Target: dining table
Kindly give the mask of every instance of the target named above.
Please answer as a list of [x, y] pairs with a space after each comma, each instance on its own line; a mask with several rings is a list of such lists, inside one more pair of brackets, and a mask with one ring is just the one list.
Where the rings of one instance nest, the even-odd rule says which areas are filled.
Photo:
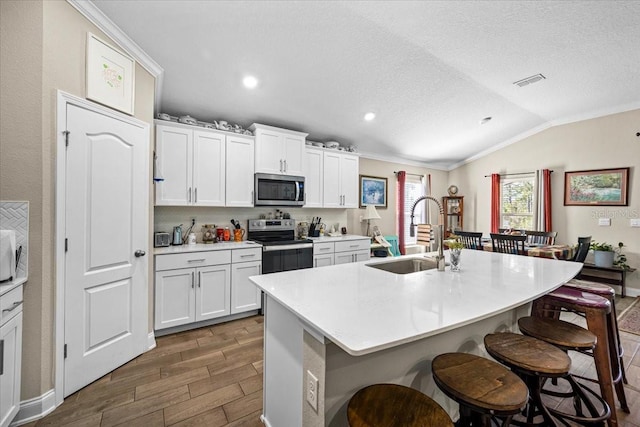
[[[549, 245], [529, 244], [525, 244], [525, 250], [522, 255], [554, 259], [563, 260], [570, 260], [574, 255], [575, 247], [571, 245], [561, 244]], [[483, 244], [483, 250], [488, 251], [493, 251], [493, 247], [491, 241], [485, 241]]]

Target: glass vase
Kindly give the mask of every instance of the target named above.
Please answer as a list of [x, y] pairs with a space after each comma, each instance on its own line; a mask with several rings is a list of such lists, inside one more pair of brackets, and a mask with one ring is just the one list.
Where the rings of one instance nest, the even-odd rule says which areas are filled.
[[460, 271], [460, 260], [462, 249], [450, 249], [450, 263], [451, 271], [455, 272]]

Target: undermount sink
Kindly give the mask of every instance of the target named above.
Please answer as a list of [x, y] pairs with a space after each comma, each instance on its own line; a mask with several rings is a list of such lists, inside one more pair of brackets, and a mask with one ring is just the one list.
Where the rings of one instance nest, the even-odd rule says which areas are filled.
[[385, 262], [373, 264], [366, 264], [367, 266], [397, 274], [407, 274], [416, 272], [429, 270], [437, 268], [436, 260], [432, 258], [411, 258], [407, 259], [401, 259], [401, 260]]

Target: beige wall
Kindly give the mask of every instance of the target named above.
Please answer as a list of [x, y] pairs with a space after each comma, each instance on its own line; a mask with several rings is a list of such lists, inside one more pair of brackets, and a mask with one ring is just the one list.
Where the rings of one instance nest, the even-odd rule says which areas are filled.
[[[519, 173], [544, 168], [552, 169], [552, 211], [553, 227], [558, 233], [558, 243], [576, 243], [578, 237], [591, 235], [595, 240], [616, 244], [620, 241], [624, 242], [629, 265], [640, 268], [640, 228], [630, 228], [629, 218], [640, 218], [640, 139], [634, 135], [640, 130], [640, 110], [626, 112], [550, 128], [450, 172], [450, 181], [459, 185], [461, 195], [465, 195], [465, 229], [471, 231], [482, 231], [487, 235], [490, 231], [490, 179], [483, 176], [493, 173]], [[609, 168], [631, 167], [629, 190], [629, 207], [593, 207], [563, 206], [564, 172], [570, 171]], [[640, 277], [637, 271], [627, 276], [627, 286], [640, 290]], [[612, 216], [611, 227], [598, 226], [597, 216]]]
[[[28, 200], [30, 204], [30, 263], [29, 280], [25, 287], [22, 400], [38, 397], [53, 387], [55, 351], [54, 343], [55, 293], [55, 207], [56, 93], [58, 89], [80, 97], [85, 97], [85, 61], [87, 32], [91, 32], [105, 40], [110, 40], [65, 1], [0, 1], [0, 15], [2, 20], [1, 55], [1, 112], [0, 200]], [[153, 117], [154, 93], [154, 78], [139, 65], [136, 69], [135, 117], [151, 124]]]
[[[377, 225], [383, 235], [397, 235], [396, 226], [396, 195], [397, 183], [395, 173], [393, 172], [403, 170], [409, 173], [422, 175], [427, 174], [431, 174], [432, 187], [432, 195], [439, 199], [447, 194], [446, 190], [449, 184], [448, 176], [448, 172], [416, 166], [412, 166], [383, 161], [364, 158], [360, 157], [359, 174], [385, 178], [387, 178], [388, 196], [387, 209], [377, 208], [378, 213], [382, 219], [371, 221], [372, 226]], [[365, 209], [352, 209], [347, 211], [348, 217], [348, 226], [351, 233], [352, 229], [354, 234], [366, 235], [366, 221], [360, 223], [359, 218], [365, 214]], [[434, 204], [430, 202], [431, 217], [434, 223], [438, 217], [438, 211]]]

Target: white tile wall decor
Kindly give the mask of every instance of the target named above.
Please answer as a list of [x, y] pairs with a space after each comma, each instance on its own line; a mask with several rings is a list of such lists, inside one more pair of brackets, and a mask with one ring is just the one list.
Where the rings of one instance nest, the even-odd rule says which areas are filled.
[[0, 229], [4, 229], [15, 230], [16, 234], [16, 249], [22, 245], [20, 259], [16, 271], [16, 275], [18, 279], [28, 277], [28, 256], [29, 214], [29, 202], [25, 201], [0, 201]]

